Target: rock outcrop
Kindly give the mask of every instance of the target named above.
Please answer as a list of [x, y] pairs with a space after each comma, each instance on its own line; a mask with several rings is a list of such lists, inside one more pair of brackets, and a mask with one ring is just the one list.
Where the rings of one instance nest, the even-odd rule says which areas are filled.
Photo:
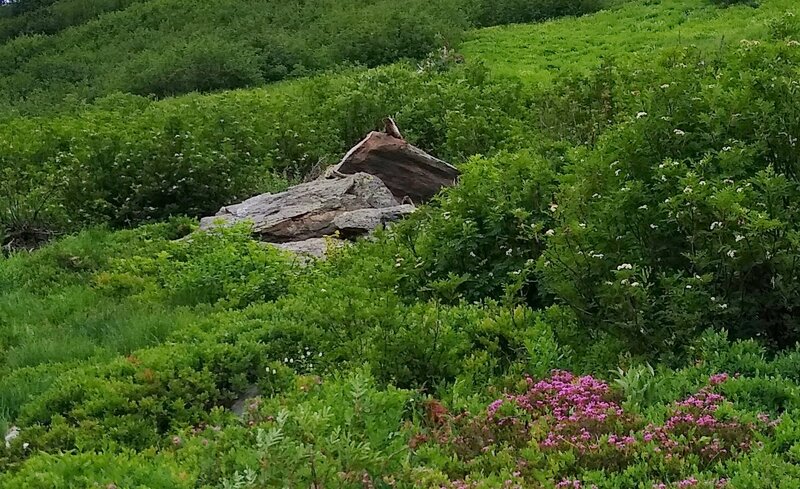
[[443, 187], [455, 184], [459, 173], [457, 169], [406, 142], [393, 120], [387, 119], [387, 133], [372, 132], [343, 158], [340, 163], [315, 180], [292, 187], [281, 193], [259, 195], [238, 204], [223, 207], [215, 216], [203, 218], [200, 224], [201, 230], [250, 221], [254, 237], [288, 251], [317, 258], [324, 257], [330, 243], [341, 245], [344, 241], [367, 235], [376, 229], [403, 218], [415, 211], [415, 206], [407, 201], [420, 203], [429, 200]]
[[[374, 210], [399, 207], [400, 203], [377, 177], [364, 173], [357, 173], [343, 178], [321, 179], [295, 186], [282, 193], [258, 195], [239, 204], [224, 207], [214, 216], [201, 219], [201, 229], [208, 229], [221, 224], [233, 224], [244, 221], [251, 221], [254, 235], [264, 241], [275, 243], [300, 241], [332, 235], [338, 230], [335, 220], [342, 215], [352, 211]], [[345, 219], [344, 224], [348, 223], [350, 219]]]

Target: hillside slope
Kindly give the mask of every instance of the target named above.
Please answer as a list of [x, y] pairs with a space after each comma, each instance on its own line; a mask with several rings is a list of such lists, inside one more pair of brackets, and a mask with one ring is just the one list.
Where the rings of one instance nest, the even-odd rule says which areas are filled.
[[553, 77], [591, 70], [603, 61], [627, 64], [636, 59], [645, 59], [666, 48], [674, 47], [697, 46], [707, 52], [721, 51], [725, 45], [735, 45], [744, 39], [761, 38], [770, 28], [770, 21], [795, 8], [794, 2], [783, 0], [763, 1], [757, 9], [746, 3], [722, 9], [710, 3], [693, 0], [628, 1], [588, 17], [559, 19], [539, 24], [500, 26], [477, 31], [461, 47], [466, 57], [483, 61], [496, 73], [517, 77], [534, 83], [551, 81]]
[[[179, 489], [302, 487], [472, 489], [549, 488], [794, 488], [800, 486], [800, 151], [800, 25], [796, 6], [786, 0], [725, 8], [700, 0], [629, 1], [588, 16], [473, 31], [462, 47], [466, 60], [446, 49], [420, 60], [372, 68], [350, 68], [256, 88], [153, 99], [128, 93], [106, 95], [101, 81], [93, 104], [46, 105], [59, 91], [43, 91], [27, 117], [6, 112], [0, 132], [0, 429], [0, 489], [130, 488]], [[335, 159], [387, 115], [393, 115], [410, 141], [460, 166], [460, 183], [394, 226], [309, 265], [253, 240], [247, 225], [194, 235], [197, 215], [264, 190], [280, 189]], [[98, 49], [125, 37], [128, 15], [161, 5], [168, 14], [167, 0], [150, 0], [59, 32], [55, 40], [87, 35]], [[502, 12], [577, 2], [504, 0]], [[315, 30], [314, 19], [292, 18], [287, 24]], [[200, 21], [208, 3], [181, 12]], [[237, 15], [217, 33], [235, 36]], [[115, 73], [118, 59], [99, 69]], [[342, 21], [361, 22], [343, 11]]]

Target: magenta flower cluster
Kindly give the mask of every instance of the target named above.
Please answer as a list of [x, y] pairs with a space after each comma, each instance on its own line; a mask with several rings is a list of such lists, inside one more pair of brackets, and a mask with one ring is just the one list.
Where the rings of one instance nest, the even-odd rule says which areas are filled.
[[[630, 454], [631, 450], [636, 444], [636, 439], [632, 434], [636, 421], [625, 414], [621, 406], [616, 402], [615, 395], [607, 384], [590, 376], [578, 377], [566, 371], [556, 371], [548, 378], [537, 382], [528, 377], [528, 391], [522, 395], [514, 396], [509, 395], [490, 404], [488, 408], [488, 417], [501, 425], [509, 423], [509, 417], [500, 416], [499, 412], [504, 404], [508, 403], [539, 421], [545, 421], [549, 434], [539, 443], [542, 449], [555, 451], [574, 450], [579, 457], [586, 456], [593, 458], [611, 451]], [[607, 457], [600, 457], [606, 460], [593, 460], [599, 463], [608, 463]], [[585, 464], [593, 465], [589, 459], [581, 461]], [[615, 455], [614, 460], [624, 460]]]
[[[711, 376], [707, 385], [693, 395], [672, 405], [664, 422], [645, 425], [638, 417], [625, 412], [616, 393], [604, 382], [589, 376], [577, 376], [565, 371], [554, 371], [549, 378], [537, 381], [527, 377], [527, 391], [518, 395], [508, 394], [487, 405], [487, 416], [451, 415], [444, 410], [432, 425], [436, 427], [429, 439], [450, 445], [461, 459], [467, 460], [497, 448], [520, 449], [534, 442], [545, 452], [571, 452], [574, 459], [563, 475], [579, 473], [585, 469], [622, 470], [636, 460], [652, 457], [654, 466], [666, 463], [674, 474], [685, 473], [685, 461], [691, 460], [707, 467], [748, 450], [757, 443], [758, 435], [773, 428], [777, 422], [763, 414], [753, 421], [744, 421], [732, 414], [724, 415], [718, 412], [725, 401], [724, 396], [717, 392], [718, 386], [728, 381], [730, 377], [724, 373]], [[670, 484], [654, 484], [654, 489], [703, 487], [708, 488], [726, 487], [727, 480], [703, 481], [690, 477]], [[557, 489], [591, 489], [579, 480], [566, 478], [554, 484]], [[523, 459], [518, 459], [516, 477], [535, 472]], [[472, 482], [456, 481], [447, 487], [462, 489], [473, 487]]]
[[676, 403], [666, 421], [660, 427], [650, 423], [643, 431], [642, 438], [645, 443], [652, 443], [654, 452], [663, 454], [666, 461], [677, 459], [681, 460], [690, 455], [696, 455], [705, 465], [731, 457], [737, 452], [743, 452], [750, 449], [755, 436], [760, 430], [774, 427], [775, 423], [763, 414], [759, 416], [761, 427], [751, 422], [744, 422], [736, 418], [722, 420], [714, 415], [725, 400], [723, 396], [713, 391], [714, 387], [728, 379], [727, 373], [711, 376], [708, 386], [684, 400]]

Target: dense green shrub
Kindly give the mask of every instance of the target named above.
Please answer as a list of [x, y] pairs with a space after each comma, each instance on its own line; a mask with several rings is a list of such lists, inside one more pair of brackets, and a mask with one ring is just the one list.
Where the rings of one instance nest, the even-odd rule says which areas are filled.
[[52, 0], [40, 1], [23, 0], [8, 3], [0, 8], [0, 42], [4, 42], [21, 35], [40, 34], [55, 34], [69, 27], [81, 24], [104, 13], [123, 9], [140, 0]]
[[136, 60], [139, 66], [135, 66], [124, 87], [125, 92], [146, 96], [151, 94], [160, 97], [164, 97], [196, 91], [205, 92], [259, 85], [264, 81], [260, 70], [257, 50], [244, 44], [239, 45], [228, 42], [221, 38], [217, 39], [202, 38], [204, 39], [190, 39], [178, 45], [173, 45], [173, 50], [162, 53], [153, 53], [147, 57], [141, 57]]
[[[255, 0], [235, 0], [226, 2], [170, 0], [91, 2], [85, 11], [81, 0], [62, 0], [43, 10], [39, 9], [27, 16], [0, 19], [7, 22], [23, 22], [27, 25], [9, 26], [10, 31], [30, 32], [33, 36], [20, 36], [0, 45], [0, 83], [4, 101], [1, 112], [18, 107], [27, 113], [50, 113], [60, 110], [73, 111], [77, 100], [93, 100], [117, 91], [162, 96], [192, 92], [256, 86], [270, 81], [351, 64], [374, 66], [407, 58], [421, 58], [443, 45], [457, 42], [468, 23], [455, 1], [433, 3], [416, 0], [399, 5], [385, 0], [314, 1], [282, 0], [265, 4]], [[66, 25], [79, 24], [65, 31], [61, 25], [45, 26], [49, 20]], [[99, 12], [122, 9], [95, 17]]]
[[800, 119], [792, 101], [797, 94], [793, 87], [794, 69], [789, 61], [798, 53], [784, 42], [764, 47], [745, 41], [740, 48], [730, 53], [727, 65], [719, 68], [690, 53], [677, 53], [663, 71], [643, 75], [638, 101], [641, 105], [591, 153], [578, 152], [558, 197], [560, 226], [555, 229], [539, 268], [544, 282], [556, 297], [572, 306], [590, 330], [612, 330], [627, 338], [636, 338], [631, 348], [669, 350], [684, 343], [708, 324], [728, 329], [734, 337], [762, 337], [779, 346], [789, 346], [800, 338], [793, 312], [798, 307], [795, 290], [796, 214], [800, 197], [791, 134]]
[[549, 161], [532, 151], [510, 154], [504, 153], [490, 159], [476, 158], [463, 167], [464, 172], [458, 186], [443, 193], [434, 206], [423, 210], [413, 218], [394, 228], [393, 237], [401, 247], [397, 259], [397, 271], [401, 289], [407, 294], [448, 301], [468, 300], [473, 301], [488, 297], [501, 298], [504, 293], [521, 294], [533, 305], [539, 304], [539, 291], [531, 272], [544, 247], [546, 234], [553, 225], [552, 199], [557, 190], [558, 161]]
[[604, 6], [604, 0], [470, 0], [466, 0], [466, 9], [470, 12], [470, 16], [478, 26], [489, 26], [513, 23], [528, 23], [565, 16], [575, 16], [595, 12]]
[[249, 226], [243, 225], [238, 227], [217, 229], [213, 231], [196, 233], [183, 240], [166, 244], [158, 254], [147, 256], [132, 256], [113, 262], [108, 270], [93, 277], [94, 283], [101, 290], [114, 295], [145, 295], [154, 294], [175, 305], [218, 304], [223, 307], [240, 308], [252, 303], [274, 300], [284, 294], [290, 282], [290, 260], [275, 248], [263, 245], [251, 239]]
[[154, 489], [189, 489], [193, 486], [187, 475], [171, 457], [166, 456], [126, 452], [119, 454], [102, 453], [66, 454], [59, 456], [44, 454], [34, 457], [21, 472], [0, 477], [0, 487], [7, 488], [23, 487], [33, 489], [69, 489], [77, 487], [146, 487]]
[[743, 4], [744, 5], [756, 6], [759, 4], [754, 0], [712, 0], [713, 3], [718, 5], [725, 6], [730, 6]]

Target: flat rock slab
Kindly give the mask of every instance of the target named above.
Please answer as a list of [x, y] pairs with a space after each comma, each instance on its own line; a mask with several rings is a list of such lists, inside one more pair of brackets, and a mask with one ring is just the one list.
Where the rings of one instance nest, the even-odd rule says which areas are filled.
[[325, 258], [330, 246], [337, 248], [344, 246], [347, 242], [334, 238], [311, 238], [306, 240], [281, 243], [271, 243], [268, 245], [303, 256], [321, 259]]
[[401, 205], [378, 177], [365, 173], [355, 173], [342, 178], [328, 179], [318, 179], [311, 182], [295, 186], [282, 193], [258, 195], [239, 204], [223, 207], [215, 216], [203, 218], [200, 224], [202, 231], [221, 225], [229, 225], [246, 221], [252, 222], [252, 233], [264, 241], [275, 243], [302, 241], [334, 234], [337, 230], [334, 220], [341, 214], [357, 210], [391, 208]]
[[454, 185], [459, 175], [459, 170], [447, 163], [430, 155], [422, 150], [411, 145], [403, 140], [382, 132], [371, 132], [366, 138], [348, 152], [334, 170], [340, 174], [350, 175], [362, 172], [377, 176], [397, 199], [408, 197], [415, 203], [427, 202], [444, 187]]
[[404, 218], [412, 213], [416, 210], [415, 206], [409, 204], [392, 207], [373, 209], [362, 209], [346, 212], [339, 215], [334, 219], [334, 225], [339, 233], [344, 238], [351, 238], [368, 234], [378, 228], [383, 227], [387, 224]]

